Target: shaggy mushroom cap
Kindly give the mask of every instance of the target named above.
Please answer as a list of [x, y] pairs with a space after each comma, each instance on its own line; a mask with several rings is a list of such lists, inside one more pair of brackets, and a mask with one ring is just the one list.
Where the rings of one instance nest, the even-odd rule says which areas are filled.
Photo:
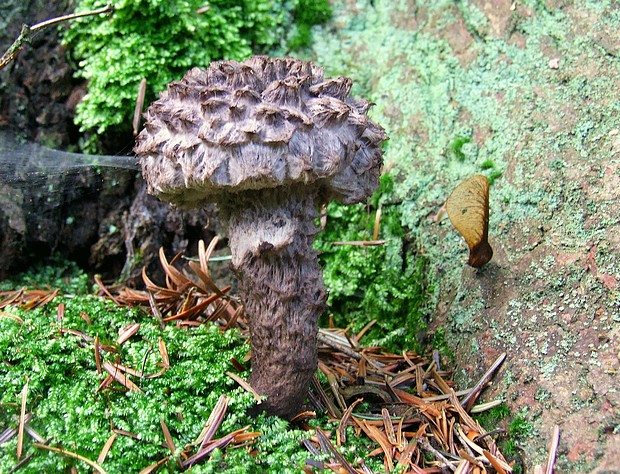
[[221, 61], [212, 63], [207, 70], [195, 68], [189, 71], [182, 80], [173, 82], [148, 109], [145, 127], [138, 137], [135, 152], [139, 156], [150, 193], [181, 208], [198, 207], [207, 202], [218, 201], [222, 193], [236, 193], [247, 190], [269, 189], [298, 183], [315, 185], [321, 188], [325, 202], [334, 199], [346, 204], [362, 201], [377, 188], [381, 163], [381, 143], [387, 138], [382, 128], [370, 121], [366, 115], [371, 103], [349, 97], [351, 82], [348, 78], [324, 79], [322, 69], [311, 63], [291, 58], [272, 58], [257, 55], [243, 62]]

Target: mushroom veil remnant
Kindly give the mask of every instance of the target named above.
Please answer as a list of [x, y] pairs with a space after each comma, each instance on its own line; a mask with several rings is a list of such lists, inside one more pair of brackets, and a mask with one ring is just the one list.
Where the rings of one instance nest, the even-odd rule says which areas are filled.
[[181, 81], [172, 82], [147, 111], [145, 127], [138, 137], [135, 149], [150, 193], [181, 208], [199, 207], [210, 201], [218, 204], [220, 221], [229, 238], [233, 268], [238, 279], [238, 288], [249, 322], [252, 352], [252, 371], [249, 381], [253, 388], [267, 398], [261, 406], [271, 414], [290, 418], [300, 410], [317, 364], [318, 319], [326, 307], [326, 292], [313, 241], [318, 229], [315, 222], [321, 206], [332, 200], [347, 204], [363, 201], [377, 189], [382, 162], [381, 144], [387, 138], [382, 128], [367, 117], [370, 102], [349, 97], [351, 82], [348, 78], [323, 78], [323, 69], [311, 63], [291, 58], [271, 58], [258, 55], [243, 62], [221, 61], [212, 63], [207, 70], [191, 69]]

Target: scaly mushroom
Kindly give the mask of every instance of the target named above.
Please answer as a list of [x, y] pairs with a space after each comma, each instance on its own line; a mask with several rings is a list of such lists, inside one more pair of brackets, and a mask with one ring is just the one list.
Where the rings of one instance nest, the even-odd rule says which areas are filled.
[[348, 78], [325, 79], [321, 68], [312, 63], [290, 58], [271, 58], [258, 55], [243, 62], [221, 61], [212, 63], [207, 70], [191, 69], [181, 81], [173, 82], [149, 108], [144, 129], [138, 137], [135, 149], [151, 194], [182, 208], [196, 207], [208, 202], [216, 202], [220, 210], [219, 219], [229, 238], [233, 268], [238, 279], [238, 291], [245, 305], [250, 331], [252, 354], [252, 371], [249, 381], [252, 387], [267, 398], [262, 405], [268, 413], [289, 418], [299, 411], [307, 394], [310, 380], [317, 367], [317, 346], [318, 318], [325, 309], [327, 295], [313, 242], [318, 229], [315, 223], [320, 207], [334, 198], [345, 205], [363, 201], [377, 188], [382, 160], [381, 144], [387, 138], [382, 129], [365, 115], [371, 103], [349, 97], [351, 82]]

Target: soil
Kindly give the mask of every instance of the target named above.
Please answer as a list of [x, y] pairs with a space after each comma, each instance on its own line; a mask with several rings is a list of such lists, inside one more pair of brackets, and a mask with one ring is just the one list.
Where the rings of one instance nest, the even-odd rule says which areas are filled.
[[[109, 169], [76, 171], [46, 177], [35, 186], [11, 174], [10, 165], [2, 174], [10, 179], [0, 185], [0, 279], [22, 270], [36, 262], [57, 256], [75, 261], [91, 272], [101, 273], [105, 278], [119, 278], [140, 282], [141, 269], [144, 264], [155, 281], [164, 281], [157, 254], [162, 246], [168, 255], [196, 250], [198, 239], [209, 241], [215, 235], [214, 208], [184, 212], [175, 209], [146, 194], [144, 183], [135, 172]], [[7, 133], [57, 149], [79, 149], [80, 130], [72, 123], [76, 107], [88, 86], [74, 77], [74, 69], [68, 62], [56, 28], [48, 28], [38, 32], [13, 63], [0, 72], [0, 127]], [[29, 25], [73, 11], [72, 1], [20, 1], [2, 3], [0, 7], [0, 45], [6, 49], [19, 34], [22, 24]], [[122, 154], [132, 147], [133, 137], [110, 135], [101, 137], [104, 154]]]

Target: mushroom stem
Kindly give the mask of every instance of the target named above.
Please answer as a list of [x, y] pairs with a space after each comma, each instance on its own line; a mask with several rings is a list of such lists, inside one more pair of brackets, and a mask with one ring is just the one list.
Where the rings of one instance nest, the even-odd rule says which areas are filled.
[[224, 201], [219, 202], [221, 222], [227, 227], [234, 269], [238, 279], [238, 290], [244, 303], [250, 329], [252, 353], [252, 371], [249, 381], [252, 387], [268, 399], [261, 405], [269, 414], [290, 418], [299, 412], [307, 395], [311, 378], [317, 367], [317, 346], [318, 318], [325, 309], [326, 293], [316, 251], [311, 246], [318, 229], [315, 223], [319, 208], [318, 186], [313, 184], [252, 191], [231, 195]]

